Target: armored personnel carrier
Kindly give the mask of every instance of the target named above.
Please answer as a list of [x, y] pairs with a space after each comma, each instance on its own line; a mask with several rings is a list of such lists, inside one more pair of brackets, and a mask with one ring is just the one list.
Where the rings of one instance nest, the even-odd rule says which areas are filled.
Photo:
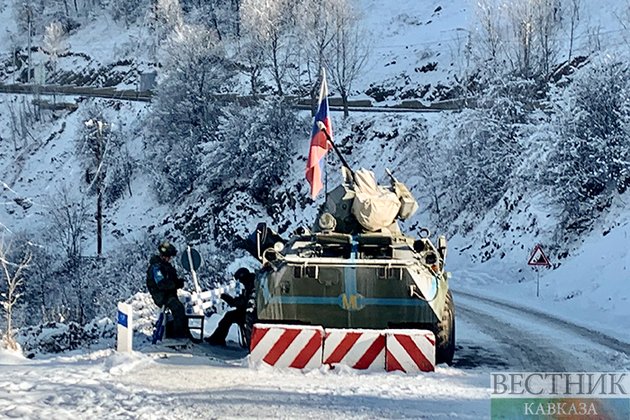
[[254, 311], [250, 312], [250, 322], [308, 325], [319, 325], [330, 328], [395, 329], [429, 329], [436, 335], [436, 362], [452, 364], [455, 346], [455, 327], [453, 298], [448, 286], [449, 273], [445, 269], [447, 246], [445, 236], [440, 236], [434, 245], [427, 229], [420, 229], [416, 238], [401, 232], [397, 220], [405, 220], [413, 215], [418, 206], [406, 186], [391, 176], [391, 185], [387, 187], [378, 185], [372, 172], [365, 170], [351, 171], [345, 168], [344, 182], [329, 193], [313, 228], [298, 228], [286, 242], [262, 223], [248, 239], [248, 248], [263, 264], [257, 275]]

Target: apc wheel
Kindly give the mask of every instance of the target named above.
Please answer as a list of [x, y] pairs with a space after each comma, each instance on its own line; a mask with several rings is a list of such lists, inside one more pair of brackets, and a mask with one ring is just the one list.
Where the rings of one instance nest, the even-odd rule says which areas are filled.
[[445, 363], [452, 366], [455, 348], [455, 310], [451, 291], [449, 290], [446, 296], [446, 303], [441, 320], [437, 325], [436, 332], [436, 364]]

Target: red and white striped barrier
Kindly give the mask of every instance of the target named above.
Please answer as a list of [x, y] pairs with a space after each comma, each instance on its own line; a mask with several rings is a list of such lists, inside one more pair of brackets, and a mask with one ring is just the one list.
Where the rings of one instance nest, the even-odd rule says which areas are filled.
[[262, 364], [280, 368], [317, 369], [323, 364], [333, 367], [343, 365], [351, 368], [372, 371], [401, 371], [409, 373], [435, 371], [435, 336], [430, 330], [375, 330], [353, 329], [325, 329], [320, 326], [275, 325], [256, 324], [253, 329], [250, 348], [250, 365], [255, 366]]
[[375, 371], [382, 371], [385, 367], [385, 338], [383, 331], [375, 330], [326, 329], [324, 342], [323, 363], [333, 367], [336, 365], [344, 365], [356, 369]]
[[324, 330], [321, 326], [302, 326], [255, 324], [252, 332], [249, 361], [251, 366], [257, 366], [261, 364], [283, 368], [316, 369], [322, 366], [322, 357]]
[[422, 371], [426, 372], [435, 370], [435, 337], [432, 331], [426, 330], [386, 330], [386, 371], [402, 371], [407, 373], [418, 372]]

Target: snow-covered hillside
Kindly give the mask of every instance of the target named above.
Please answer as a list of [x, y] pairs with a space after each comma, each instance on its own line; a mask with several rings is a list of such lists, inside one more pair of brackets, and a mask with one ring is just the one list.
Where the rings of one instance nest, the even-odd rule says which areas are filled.
[[[46, 231], [51, 200], [63, 190], [79, 193], [87, 188], [82, 183], [83, 174], [75, 157], [76, 141], [86, 116], [83, 108], [96, 101], [106, 108], [115, 130], [122, 132], [133, 160], [141, 162], [146, 159], [142, 139], [148, 105], [115, 101], [83, 99], [77, 112], [43, 111], [38, 115], [30, 105], [30, 96], [3, 95], [0, 99], [2, 163], [1, 179], [5, 186], [2, 195], [5, 204], [0, 209], [0, 221], [8, 232], [31, 230]], [[506, 274], [500, 280], [508, 284], [533, 281], [533, 270], [525, 265], [529, 253], [537, 242], [553, 247], [552, 263], [562, 265], [556, 270], [542, 272], [543, 282], [554, 286], [540, 298], [575, 305], [595, 305], [605, 312], [624, 308], [625, 263], [615, 263], [612, 259], [628, 217], [620, 199], [613, 216], [597, 224], [594, 231], [583, 239], [584, 248], [559, 243], [545, 234], [555, 223], [544, 197], [533, 196], [520, 203], [508, 220], [512, 226], [535, 224], [536, 228], [527, 231], [493, 232], [497, 227], [491, 214], [471, 233], [455, 238], [454, 247], [464, 250], [464, 261], [470, 257], [481, 270], [491, 265], [493, 271]], [[372, 42], [372, 52], [365, 70], [355, 84], [354, 96], [361, 99], [372, 86], [389, 92], [383, 98], [388, 104], [411, 98], [426, 85], [454, 86], [453, 78], [465, 70], [465, 47], [479, 24], [471, 2], [407, 1], [394, 6], [371, 0], [362, 0], [359, 5]], [[133, 66], [117, 87], [133, 87], [139, 73], [151, 65], [143, 40], [148, 30], [143, 23], [129, 28], [105, 14], [71, 33], [64, 42], [71, 56], [59, 57], [56, 70], [87, 72], [91, 66], [99, 69], [133, 58]], [[416, 170], [405, 170], [411, 163], [404, 158], [409, 153], [402, 144], [372, 140], [368, 143], [354, 144], [360, 125], [378, 127], [367, 131], [370, 135], [394, 136], [414, 124], [409, 114], [376, 115], [356, 114], [344, 121], [334, 112], [333, 118], [338, 137], [348, 149], [353, 165], [372, 168], [383, 178], [385, 166], [392, 169], [426, 200], [430, 199]], [[132, 194], [105, 211], [105, 250], [117, 247], [120, 242], [141, 240], [147, 231], [178, 236], [168, 225], [152, 230], [170, 215], [184, 211], [156, 204], [147, 166], [135, 170], [130, 187]], [[574, 56], [588, 51], [596, 42], [602, 49], [622, 47], [626, 34], [622, 29], [627, 10], [625, 2], [616, 2], [605, 8], [586, 1], [575, 34]], [[10, 22], [1, 34], [4, 55], [14, 45], [25, 41], [14, 21], [14, 11], [8, 1], [0, 11], [3, 22]], [[288, 182], [302, 185], [302, 170], [309, 135], [305, 132], [297, 151]], [[312, 220], [316, 205], [309, 204], [297, 209], [295, 215], [285, 214], [269, 222], [288, 219], [292, 222], [286, 229]], [[438, 118], [427, 118], [432, 142], [441, 142]], [[86, 231], [85, 252], [89, 255], [96, 251], [92, 231]], [[243, 235], [255, 225], [256, 218], [246, 218], [236, 230]], [[417, 223], [433, 227], [435, 216], [422, 212]], [[481, 264], [487, 243], [492, 243], [491, 261]], [[38, 51], [32, 60], [42, 63], [47, 57]], [[604, 264], [584, 263], [593, 259], [612, 260]], [[56, 102], [74, 102], [76, 98], [57, 97]], [[462, 264], [454, 261], [451, 267], [455, 274]], [[555, 255], [570, 254], [568, 259], [561, 260]], [[26, 130], [17, 130], [18, 124], [27, 124]], [[13, 72], [4, 82], [12, 82]], [[599, 278], [609, 278], [601, 286]], [[43, 39], [35, 37], [35, 45]]]
[[[185, 65], [168, 67], [161, 44], [167, 37], [152, 26], [151, 14], [140, 13], [132, 24], [112, 18], [110, 3], [78, 2], [82, 12], [72, 18], [79, 25], [58, 41], [61, 54], [52, 63], [50, 52], [43, 52], [44, 32], [39, 30], [33, 39], [31, 80], [93, 87], [139, 88], [142, 74], [157, 72], [158, 90], [152, 103], [58, 95], [0, 93], [0, 238], [13, 241], [14, 249], [26, 244], [35, 253], [25, 299], [28, 300], [13, 325], [33, 320], [95, 322], [106, 330], [100, 347], [52, 357], [37, 353], [33, 361], [19, 354], [0, 352], [0, 417], [102, 416], [103, 417], [166, 418], [200, 417], [484, 417], [488, 416], [488, 373], [497, 369], [550, 368], [545, 355], [559, 354], [557, 370], [628, 370], [628, 355], [587, 335], [574, 340], [533, 310], [568, 323], [578, 336], [580, 326], [630, 343], [630, 193], [623, 186], [593, 205], [592, 216], [571, 231], [557, 200], [561, 181], [545, 179], [554, 145], [574, 133], [558, 122], [585, 115], [583, 105], [599, 99], [565, 93], [572, 74], [603, 73], [609, 61], [613, 81], [627, 79], [630, 6], [626, 0], [561, 2], [564, 8], [551, 68], [554, 74], [544, 96], [538, 86], [512, 84], [508, 79], [487, 97], [477, 97], [476, 86], [487, 82], [508, 59], [479, 68], [484, 29], [477, 4], [496, 5], [498, 1], [356, 0], [370, 53], [349, 94], [350, 99], [369, 100], [374, 107], [399, 105], [408, 100], [426, 104], [466, 96], [480, 101], [481, 109], [437, 113], [332, 112], [335, 140], [352, 166], [370, 168], [386, 184], [386, 167], [418, 197], [420, 212], [401, 225], [406, 232], [427, 226], [433, 234], [448, 233], [449, 251], [446, 268], [452, 272], [451, 287], [462, 294], [461, 343], [454, 367], [439, 366], [434, 375], [413, 376], [316, 371], [307, 374], [248, 369], [242, 355], [206, 355], [202, 350], [190, 356], [155, 350], [140, 341], [138, 353], [125, 357], [105, 348], [113, 345], [109, 323], [102, 316], [113, 317], [115, 302], [144, 291], [145, 264], [158, 239], [169, 237], [179, 248], [190, 242], [202, 252], [206, 265], [200, 275], [204, 288], [224, 281], [241, 265], [257, 264], [235, 245], [263, 220], [285, 236], [301, 225], [311, 225], [324, 198], [310, 199], [303, 174], [309, 147], [310, 113], [297, 111], [286, 140], [288, 166], [274, 190], [261, 199], [248, 187], [252, 172], [220, 154], [222, 144], [255, 136], [267, 107], [244, 109], [226, 108], [217, 120], [228, 128], [200, 148], [170, 138], [169, 148], [185, 147], [201, 163], [201, 180], [171, 200], [165, 200], [159, 181], [168, 176], [173, 164], [171, 151], [156, 147], [156, 107], [169, 76], [185, 72]], [[112, 144], [121, 145], [111, 167], [128, 170], [128, 178], [113, 178], [119, 195], [104, 204], [103, 259], [96, 259], [95, 197], [83, 157], [92, 131], [85, 125], [97, 113], [107, 122]], [[522, 147], [509, 172], [490, 172], [493, 186], [499, 177], [505, 190], [470, 190], [470, 185], [448, 185], [452, 168], [469, 168], [462, 161], [477, 162], [489, 143], [477, 142], [496, 133], [502, 143], [502, 118], [517, 115], [505, 132]], [[15, 18], [18, 1], [0, 0], [0, 84], [25, 83], [28, 38]], [[232, 91], [251, 95], [245, 46], [228, 37], [222, 52], [236, 64], [228, 84]], [[67, 231], [60, 224], [80, 226], [77, 239], [84, 268], [74, 273], [61, 263]], [[484, 331], [500, 321], [502, 327], [524, 331], [523, 354], [530, 366], [504, 348], [521, 344], [512, 338]], [[527, 266], [535, 244], [541, 244], [551, 262], [551, 269]], [[627, 84], [617, 88], [620, 106], [610, 112], [623, 120], [630, 115]], [[499, 195], [497, 200], [479, 210], [459, 197]], [[469, 296], [487, 297], [519, 307], [516, 313], [494, 311], [492, 304]], [[253, 146], [245, 140], [234, 156], [264, 151], [268, 137]], [[264, 94], [274, 91], [272, 72], [261, 72], [260, 83]], [[528, 103], [501, 96], [503, 88], [515, 97], [526, 94], [543, 95]], [[339, 182], [337, 158], [331, 153], [329, 183]], [[154, 307], [141, 309], [144, 330], [149, 329]], [[616, 150], [629, 149], [627, 123]], [[239, 176], [223, 180], [214, 170], [226, 168]], [[186, 16], [193, 23], [210, 24], [204, 14]], [[595, 161], [603, 168], [620, 155], [600, 164], [598, 158], [585, 154], [583, 161]], [[507, 49], [518, 44], [518, 34], [507, 35]], [[541, 338], [543, 350], [539, 358], [532, 343]], [[497, 6], [492, 20], [512, 9]], [[571, 4], [580, 4], [579, 16], [568, 13]], [[573, 347], [586, 349], [569, 363]], [[569, 56], [580, 67], [562, 68]], [[53, 13], [42, 16], [42, 26], [54, 20]], [[219, 25], [229, 26], [228, 16], [218, 16]], [[332, 97], [341, 94], [330, 82]]]

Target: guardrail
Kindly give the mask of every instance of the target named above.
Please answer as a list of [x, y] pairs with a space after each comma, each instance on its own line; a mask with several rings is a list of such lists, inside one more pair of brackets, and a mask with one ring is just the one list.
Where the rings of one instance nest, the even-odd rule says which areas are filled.
[[[97, 97], [111, 99], [150, 102], [155, 94], [151, 91], [121, 90], [112, 87], [102, 88], [83, 86], [47, 85], [0, 84], [0, 93], [22, 94], [58, 95]], [[434, 102], [427, 105], [417, 100], [406, 100], [394, 105], [386, 106], [375, 105], [369, 100], [352, 100], [348, 101], [349, 110], [356, 112], [437, 112], [453, 110], [460, 110], [467, 107], [474, 107], [476, 103], [474, 98], [463, 98]], [[236, 103], [242, 106], [253, 106], [264, 96], [251, 96], [232, 94], [217, 94], [212, 96], [217, 102]], [[312, 106], [310, 99], [291, 96], [285, 98], [295, 104], [296, 109], [311, 110]], [[329, 97], [329, 104], [332, 111], [342, 111], [344, 106], [340, 97]]]
[[26, 85], [16, 84], [8, 85], [0, 84], [0, 92], [4, 93], [25, 94], [58, 95], [84, 96], [126, 100], [141, 101], [147, 102], [151, 101], [153, 93], [149, 91], [123, 90], [119, 90], [115, 88], [100, 88], [80, 86], [46, 85]]

